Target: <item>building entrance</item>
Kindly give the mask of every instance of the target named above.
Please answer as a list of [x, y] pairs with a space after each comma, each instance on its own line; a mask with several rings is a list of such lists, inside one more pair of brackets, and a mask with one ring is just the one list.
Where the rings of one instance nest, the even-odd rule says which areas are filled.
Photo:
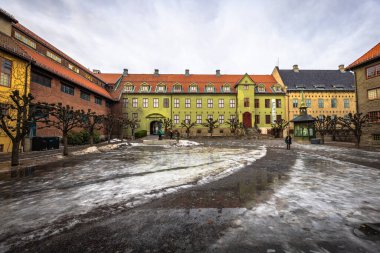
[[252, 128], [252, 118], [251, 113], [247, 112], [246, 111], [243, 115], [243, 124], [244, 128]]

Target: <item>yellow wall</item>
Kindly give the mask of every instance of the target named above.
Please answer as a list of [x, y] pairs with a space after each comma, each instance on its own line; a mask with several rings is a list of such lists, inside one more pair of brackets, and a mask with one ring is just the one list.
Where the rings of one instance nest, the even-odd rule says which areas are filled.
[[[11, 83], [11, 87], [7, 87], [0, 85], [0, 103], [4, 103], [9, 104], [10, 102], [10, 98], [9, 96], [13, 90], [19, 90], [21, 95], [24, 93], [25, 81], [25, 76], [26, 68], [28, 63], [26, 61], [22, 60], [2, 51], [0, 51], [0, 57], [12, 61]], [[0, 132], [0, 145], [4, 145], [4, 152], [11, 152], [12, 147], [10, 139], [6, 135], [1, 129]], [[28, 69], [28, 79], [27, 83], [29, 86], [30, 77], [30, 66]], [[28, 86], [27, 92], [30, 90]], [[11, 110], [9, 113], [13, 113]]]

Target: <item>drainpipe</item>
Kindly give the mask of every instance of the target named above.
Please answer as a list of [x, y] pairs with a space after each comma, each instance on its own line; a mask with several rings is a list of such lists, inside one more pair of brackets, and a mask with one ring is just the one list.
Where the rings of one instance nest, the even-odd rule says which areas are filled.
[[[28, 86], [27, 82], [28, 78], [28, 69], [31, 65], [32, 61], [30, 60], [29, 60], [26, 66], [25, 78], [24, 85], [24, 95], [26, 98], [27, 94], [27, 90]], [[24, 135], [21, 141], [22, 151], [25, 152], [25, 137]], [[25, 112], [23, 115], [23, 122], [26, 122], [27, 118], [27, 114]], [[27, 108], [28, 110], [30, 109], [28, 108]]]

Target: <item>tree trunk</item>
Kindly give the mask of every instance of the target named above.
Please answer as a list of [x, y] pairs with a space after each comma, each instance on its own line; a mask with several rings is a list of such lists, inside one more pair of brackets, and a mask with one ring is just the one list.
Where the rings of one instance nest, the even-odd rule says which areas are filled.
[[94, 143], [94, 134], [90, 134], [89, 138], [90, 144], [91, 145], [95, 144]]
[[16, 142], [12, 142], [12, 149], [11, 162], [11, 166], [15, 166], [19, 165], [19, 151], [20, 141], [14, 141]]
[[321, 134], [321, 144], [324, 144], [324, 135]]
[[124, 134], [124, 130], [122, 127], [120, 133], [120, 138], [123, 143]]
[[63, 134], [63, 147], [64, 145], [63, 150], [63, 156], [68, 156], [68, 145], [67, 134]]
[[110, 132], [109, 134], [108, 132], [108, 138], [107, 136], [108, 144], [110, 144], [111, 136]]

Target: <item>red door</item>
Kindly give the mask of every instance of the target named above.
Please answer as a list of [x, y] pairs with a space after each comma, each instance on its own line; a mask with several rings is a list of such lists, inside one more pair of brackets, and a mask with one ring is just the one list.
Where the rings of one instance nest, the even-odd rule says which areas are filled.
[[252, 128], [252, 118], [251, 113], [247, 112], [246, 111], [243, 115], [243, 124], [245, 128]]

